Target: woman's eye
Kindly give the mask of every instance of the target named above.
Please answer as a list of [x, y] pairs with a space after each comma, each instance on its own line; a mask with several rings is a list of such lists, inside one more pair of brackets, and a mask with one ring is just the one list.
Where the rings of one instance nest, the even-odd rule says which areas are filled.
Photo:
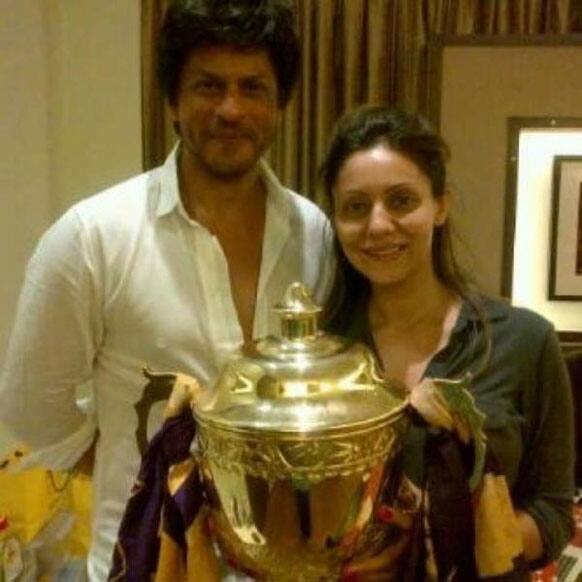
[[365, 216], [367, 214], [369, 206], [367, 202], [359, 200], [349, 200], [340, 205], [340, 215], [346, 218], [357, 218]]
[[389, 195], [387, 201], [387, 206], [390, 211], [405, 213], [415, 210], [419, 204], [418, 196], [410, 192], [394, 192]]

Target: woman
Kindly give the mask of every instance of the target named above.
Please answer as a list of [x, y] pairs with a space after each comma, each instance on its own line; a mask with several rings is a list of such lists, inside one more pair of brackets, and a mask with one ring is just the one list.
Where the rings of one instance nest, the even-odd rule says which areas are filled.
[[[515, 308], [480, 294], [468, 284], [455, 261], [451, 245], [450, 198], [446, 182], [447, 145], [420, 117], [380, 107], [366, 107], [348, 114], [339, 121], [321, 171], [334, 225], [339, 259], [337, 278], [327, 310], [328, 329], [367, 343], [375, 352], [386, 377], [402, 381], [410, 389], [429, 377], [457, 378], [469, 371], [472, 375], [471, 391], [480, 410], [486, 414], [485, 428], [489, 448], [507, 479], [527, 561], [532, 569], [558, 556], [571, 535], [571, 518], [573, 487], [573, 431], [571, 391], [552, 324], [528, 310]], [[403, 452], [405, 473], [418, 487], [423, 485], [425, 429], [415, 428], [409, 432]]]

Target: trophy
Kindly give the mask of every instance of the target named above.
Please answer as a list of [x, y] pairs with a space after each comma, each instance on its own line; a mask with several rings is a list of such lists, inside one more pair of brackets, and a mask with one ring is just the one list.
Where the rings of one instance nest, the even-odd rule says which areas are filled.
[[406, 392], [399, 384], [381, 379], [372, 352], [365, 346], [318, 330], [317, 319], [320, 307], [315, 305], [303, 285], [297, 282], [287, 289], [284, 299], [275, 308], [280, 317], [280, 335], [263, 338], [243, 348], [241, 354], [226, 365], [211, 392], [212, 397], [196, 405], [194, 415], [198, 424], [198, 446], [214, 535], [223, 555], [263, 580], [305, 582], [340, 579], [342, 566], [364, 548], [373, 550], [383, 540], [374, 517], [385, 485], [391, 478], [402, 439], [410, 423]]

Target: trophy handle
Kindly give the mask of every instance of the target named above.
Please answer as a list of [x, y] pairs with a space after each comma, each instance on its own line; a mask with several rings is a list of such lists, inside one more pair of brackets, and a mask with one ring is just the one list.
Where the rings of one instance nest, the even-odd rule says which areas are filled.
[[473, 492], [480, 482], [484, 469], [487, 438], [483, 428], [486, 416], [477, 407], [473, 396], [469, 390], [472, 378], [471, 373], [466, 373], [462, 378], [454, 380], [431, 378], [431, 380], [440, 391], [452, 413], [460, 417], [468, 426], [474, 449], [474, 458], [473, 469], [469, 479], [469, 488]]
[[209, 391], [205, 388], [194, 378], [185, 374], [167, 372], [159, 373], [153, 371], [146, 365], [142, 371], [148, 381], [142, 392], [141, 398], [135, 403], [134, 408], [138, 418], [138, 422], [135, 435], [139, 451], [142, 456], [148, 444], [147, 431], [148, 419], [153, 405], [159, 402], [167, 401], [165, 417], [172, 416], [172, 410], [176, 413], [188, 406], [194, 407], [200, 403], [207, 405], [211, 400]]

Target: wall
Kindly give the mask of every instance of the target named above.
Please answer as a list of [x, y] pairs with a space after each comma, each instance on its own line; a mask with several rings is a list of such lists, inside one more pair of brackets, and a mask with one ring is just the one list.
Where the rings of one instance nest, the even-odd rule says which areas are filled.
[[[2, 277], [0, 288], [0, 363], [3, 359], [25, 264], [39, 236], [58, 215], [73, 202], [106, 186], [141, 171], [141, 125], [139, 43], [139, 3], [134, 0], [107, 2], [100, 0], [2, 0], [2, 17], [0, 21], [0, 158], [0, 266]], [[0, 453], [4, 441], [0, 430]]]
[[141, 171], [141, 119], [139, 2], [132, 0], [117, 0], [113, 3], [99, 0], [75, 0], [71, 2], [59, 0], [45, 0], [48, 34], [48, 48], [50, 132], [52, 158], [51, 197], [53, 214], [58, 215], [74, 201]]
[[441, 130], [451, 146], [453, 155], [450, 168], [451, 179], [459, 197], [461, 233], [469, 248], [470, 261], [482, 285], [491, 293], [499, 293], [501, 286], [507, 140], [507, 118], [511, 116], [582, 116], [582, 51], [580, 46], [561, 46], [535, 47], [518, 45], [514, 46], [446, 46], [443, 51], [441, 101]]
[[0, 266], [2, 277], [0, 288], [0, 356], [4, 353], [17, 295], [22, 279], [23, 266], [39, 234], [47, 226], [50, 215], [49, 177], [50, 171], [47, 100], [48, 96], [48, 71], [46, 65], [47, 34], [41, 0], [4, 0], [0, 28], [0, 88], [0, 202]]

